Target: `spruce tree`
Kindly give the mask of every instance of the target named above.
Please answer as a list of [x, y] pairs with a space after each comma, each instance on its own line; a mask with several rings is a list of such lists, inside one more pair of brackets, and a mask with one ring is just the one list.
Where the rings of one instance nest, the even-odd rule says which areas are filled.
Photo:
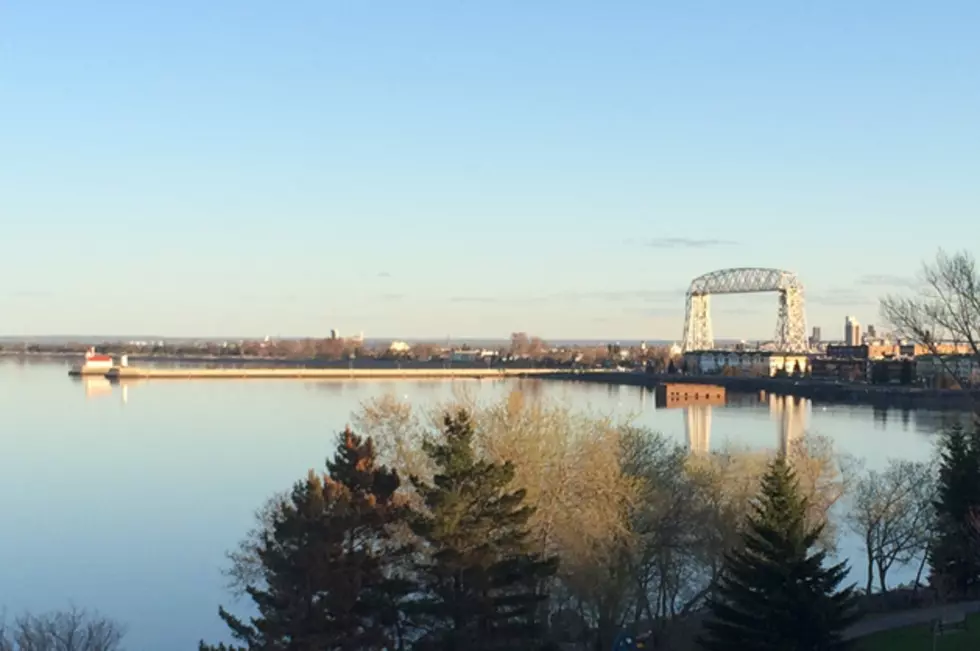
[[980, 507], [980, 424], [970, 436], [961, 427], [955, 427], [944, 434], [940, 447], [940, 462], [937, 500], [934, 505], [936, 514], [936, 535], [928, 552], [931, 569], [930, 582], [946, 598], [953, 600], [973, 597], [980, 588], [980, 553], [973, 517]]
[[[250, 585], [246, 589], [259, 614], [246, 623], [223, 609], [218, 611], [243, 651], [366, 651], [396, 648], [397, 605], [407, 586], [391, 574], [388, 527], [404, 514], [394, 495], [400, 484], [396, 473], [376, 465], [372, 441], [364, 441], [348, 429], [342, 433], [334, 460], [327, 463], [328, 474], [322, 477], [311, 471], [307, 479], [296, 484], [290, 496], [282, 501], [270, 529], [264, 533], [255, 550], [263, 568], [263, 585]], [[202, 643], [200, 651], [224, 651], [227, 647], [208, 647]]]
[[524, 503], [525, 491], [509, 489], [515, 473], [511, 463], [498, 464], [478, 459], [473, 448], [473, 426], [466, 410], [445, 416], [442, 439], [425, 443], [425, 450], [437, 468], [431, 485], [412, 478], [426, 510], [416, 516], [412, 527], [421, 542], [420, 557], [416, 570], [419, 593], [411, 605], [413, 619], [424, 632], [413, 648], [422, 651], [479, 651], [520, 649], [530, 651], [542, 647], [544, 635], [541, 615], [546, 597], [541, 585], [556, 572], [556, 562], [530, 552], [527, 523], [534, 510]]
[[845, 628], [856, 620], [856, 597], [853, 586], [838, 590], [847, 573], [846, 562], [825, 568], [826, 551], [811, 551], [820, 536], [821, 527], [808, 527], [805, 520], [806, 503], [800, 494], [795, 475], [784, 457], [779, 455], [770, 465], [762, 481], [761, 491], [742, 537], [742, 545], [728, 553], [717, 588], [709, 599], [709, 609], [712, 616], [706, 624], [706, 635], [700, 640], [703, 647], [711, 651], [826, 651], [845, 648], [840, 636]]

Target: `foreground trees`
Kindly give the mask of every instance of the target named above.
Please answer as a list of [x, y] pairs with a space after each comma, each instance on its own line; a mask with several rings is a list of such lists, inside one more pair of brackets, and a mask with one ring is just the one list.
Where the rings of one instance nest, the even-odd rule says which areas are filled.
[[[378, 445], [379, 458], [410, 479], [394, 490], [392, 517], [377, 535], [377, 549], [386, 549], [381, 574], [387, 580], [401, 579], [386, 592], [385, 617], [358, 621], [357, 630], [367, 632], [376, 621], [394, 649], [538, 649], [547, 643], [581, 651], [608, 649], [621, 631], [654, 632], [670, 645], [678, 629], [672, 622], [702, 608], [723, 572], [730, 551], [743, 545], [743, 534], [773, 453], [729, 448], [696, 455], [655, 432], [585, 414], [517, 391], [498, 403], [480, 404], [463, 394], [434, 412], [417, 411], [391, 397], [369, 402], [354, 419], [359, 432]], [[828, 516], [848, 485], [846, 467], [825, 438], [804, 437], [787, 446], [786, 457], [795, 474], [803, 507], [803, 530], [818, 533], [818, 549], [833, 550], [836, 541]], [[258, 529], [233, 556], [235, 587], [266, 589], [268, 569], [267, 538], [280, 528], [284, 505], [294, 503], [288, 494], [262, 510]], [[317, 481], [346, 483], [336, 471]]]
[[555, 573], [557, 563], [530, 552], [528, 521], [534, 510], [525, 504], [525, 490], [509, 488], [515, 474], [511, 463], [498, 464], [476, 458], [473, 427], [468, 412], [461, 410], [445, 417], [443, 438], [425, 443], [425, 450], [437, 468], [431, 484], [412, 478], [425, 507], [413, 516], [412, 529], [420, 541], [420, 560], [414, 568], [418, 583], [414, 587], [414, 599], [406, 606], [411, 618], [425, 631], [413, 648], [428, 651], [540, 649], [545, 639], [544, 582]]
[[929, 559], [932, 570], [930, 581], [944, 599], [953, 600], [980, 596], [980, 531], [977, 526], [980, 509], [980, 423], [970, 435], [960, 428], [954, 428], [944, 436], [941, 446], [941, 458], [938, 479], [937, 499], [935, 503], [936, 532], [929, 550]]
[[336, 454], [322, 477], [314, 473], [261, 512], [261, 526], [232, 557], [236, 567], [232, 573], [259, 613], [247, 623], [223, 609], [219, 611], [240, 647], [200, 645], [201, 651], [323, 651], [391, 651], [409, 648], [422, 651], [544, 649], [547, 615], [547, 581], [556, 573], [557, 561], [533, 552], [528, 523], [535, 510], [525, 503], [525, 491], [512, 486], [514, 466], [481, 459], [474, 450], [474, 433], [468, 412], [461, 410], [445, 417], [443, 433], [427, 440], [423, 448], [434, 470], [431, 482], [413, 475], [411, 485], [417, 502], [412, 509], [395, 472], [377, 464], [373, 442], [347, 430], [341, 435]]
[[761, 492], [742, 538], [743, 545], [728, 553], [720, 581], [709, 601], [712, 618], [707, 624], [707, 634], [702, 642], [704, 648], [714, 651], [742, 651], [749, 649], [762, 651], [827, 650], [842, 648], [841, 635], [846, 627], [857, 620], [853, 587], [838, 590], [848, 570], [844, 562], [825, 569], [826, 551], [810, 552], [819, 539], [821, 527], [808, 527], [806, 523], [806, 501], [801, 497], [795, 474], [782, 456], [772, 462], [763, 480]]
[[[316, 651], [323, 649], [377, 650], [394, 649], [400, 634], [398, 604], [407, 590], [406, 583], [398, 578], [391, 566], [395, 557], [389, 526], [404, 515], [394, 495], [399, 485], [397, 473], [376, 465], [372, 441], [363, 441], [348, 429], [341, 436], [335, 458], [327, 464], [328, 473], [321, 477], [311, 472], [305, 481], [297, 483], [288, 498], [281, 499], [271, 515], [269, 528], [262, 532], [253, 550], [262, 570], [259, 578], [244, 588], [260, 614], [246, 623], [222, 608], [220, 614], [243, 649], [251, 651], [281, 649]], [[201, 650], [222, 651], [228, 647], [210, 647], [202, 643]]]

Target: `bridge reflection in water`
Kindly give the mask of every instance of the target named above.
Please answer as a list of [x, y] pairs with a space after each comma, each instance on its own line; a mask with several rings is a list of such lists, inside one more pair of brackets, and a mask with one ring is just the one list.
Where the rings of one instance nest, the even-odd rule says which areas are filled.
[[778, 439], [777, 446], [783, 454], [806, 432], [810, 401], [797, 397], [771, 394], [764, 392], [745, 394], [726, 394], [724, 388], [698, 385], [682, 393], [678, 393], [671, 388], [657, 389], [657, 409], [683, 408], [684, 412], [685, 431], [689, 448], [694, 454], [702, 454], [710, 451], [710, 442], [713, 410], [717, 407], [728, 407], [768, 409], [771, 420], [777, 424]]

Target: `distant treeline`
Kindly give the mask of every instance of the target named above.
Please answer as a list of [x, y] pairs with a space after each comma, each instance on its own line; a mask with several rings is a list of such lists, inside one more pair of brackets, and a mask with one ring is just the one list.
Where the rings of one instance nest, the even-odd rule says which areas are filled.
[[[94, 346], [98, 352], [114, 355], [177, 357], [254, 358], [300, 360], [400, 359], [424, 361], [447, 360], [466, 352], [479, 353], [480, 358], [498, 361], [530, 360], [554, 365], [639, 364], [665, 370], [672, 357], [668, 348], [661, 346], [647, 347], [643, 346], [623, 347], [616, 344], [577, 346], [553, 346], [539, 338], [515, 332], [507, 345], [491, 349], [472, 350], [468, 343], [455, 346], [424, 342], [405, 344], [401, 342], [371, 343], [351, 338], [314, 338], [223, 341], [202, 340], [195, 342], [139, 341], [105, 341]], [[83, 354], [93, 344], [81, 342], [53, 343], [25, 342], [0, 342], [0, 352], [38, 354]]]

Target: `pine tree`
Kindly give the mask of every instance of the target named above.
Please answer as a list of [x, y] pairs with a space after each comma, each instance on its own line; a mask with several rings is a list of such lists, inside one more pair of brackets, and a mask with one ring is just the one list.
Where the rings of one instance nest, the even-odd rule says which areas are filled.
[[954, 427], [942, 438], [937, 500], [934, 505], [936, 512], [936, 535], [928, 552], [931, 569], [930, 583], [941, 591], [943, 597], [955, 600], [974, 596], [980, 588], [980, 554], [973, 517], [980, 507], [980, 424], [969, 436], [961, 427]]
[[511, 463], [498, 464], [477, 459], [473, 447], [473, 427], [467, 411], [445, 415], [443, 437], [437, 442], [426, 442], [425, 449], [437, 469], [432, 486], [412, 478], [427, 511], [417, 515], [412, 528], [421, 541], [423, 559], [418, 562], [419, 599], [411, 605], [414, 619], [426, 632], [413, 648], [423, 651], [480, 651], [542, 648], [543, 632], [540, 614], [546, 598], [540, 586], [556, 572], [556, 561], [529, 552], [527, 523], [534, 509], [524, 504], [525, 491], [508, 489], [515, 473]]
[[[311, 471], [307, 479], [296, 484], [290, 496], [281, 502], [270, 531], [266, 531], [255, 549], [263, 568], [263, 585], [250, 585], [246, 589], [259, 614], [247, 623], [221, 608], [219, 612], [244, 651], [362, 651], [395, 649], [398, 601], [407, 589], [405, 583], [390, 575], [388, 526], [404, 515], [394, 495], [400, 484], [396, 473], [376, 465], [372, 441], [364, 441], [348, 429], [342, 433], [333, 462], [327, 462], [328, 475], [321, 477]], [[233, 651], [222, 646], [208, 647], [202, 643], [201, 651]]]
[[707, 634], [701, 641], [703, 647], [711, 651], [826, 651], [845, 648], [840, 636], [845, 628], [856, 620], [856, 597], [853, 586], [838, 590], [847, 573], [846, 562], [825, 569], [826, 551], [811, 552], [821, 532], [821, 527], [808, 527], [805, 520], [806, 503], [800, 494], [795, 475], [785, 458], [781, 456], [772, 462], [762, 481], [761, 493], [748, 520], [741, 547], [728, 553], [719, 583], [709, 600], [709, 607], [712, 617], [706, 625]]

